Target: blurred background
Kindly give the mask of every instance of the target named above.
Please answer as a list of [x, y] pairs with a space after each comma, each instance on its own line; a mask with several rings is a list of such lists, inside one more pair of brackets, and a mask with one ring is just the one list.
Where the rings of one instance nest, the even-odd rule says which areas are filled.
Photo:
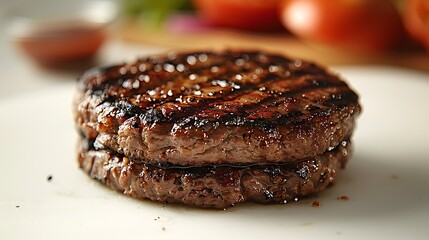
[[[0, 0], [0, 22], [2, 31], [0, 35], [0, 71], [2, 75], [0, 98], [19, 92], [49, 85], [61, 79], [76, 79], [84, 70], [93, 66], [115, 63], [134, 59], [141, 55], [161, 52], [173, 49], [255, 48], [286, 54], [290, 56], [312, 60], [331, 66], [346, 65], [386, 65], [429, 72], [429, 0], [240, 0], [37, 0]], [[36, 81], [30, 79], [41, 79]]]

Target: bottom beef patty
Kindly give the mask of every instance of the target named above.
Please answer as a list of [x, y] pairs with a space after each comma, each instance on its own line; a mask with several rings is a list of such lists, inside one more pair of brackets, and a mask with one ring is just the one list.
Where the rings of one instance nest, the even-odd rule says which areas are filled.
[[164, 202], [174, 202], [204, 208], [214, 208], [223, 209], [245, 201], [251, 201], [261, 203], [285, 203], [321, 191], [335, 182], [339, 170], [344, 167], [350, 155], [351, 145], [349, 141], [343, 141], [336, 148], [328, 150], [324, 154], [302, 160], [298, 162], [283, 164], [267, 164], [244, 166], [212, 166], [190, 167], [160, 166], [132, 161], [123, 155], [107, 150], [94, 150], [83, 146], [87, 144], [81, 144], [78, 160], [80, 166], [87, 174], [113, 189], [136, 198]]

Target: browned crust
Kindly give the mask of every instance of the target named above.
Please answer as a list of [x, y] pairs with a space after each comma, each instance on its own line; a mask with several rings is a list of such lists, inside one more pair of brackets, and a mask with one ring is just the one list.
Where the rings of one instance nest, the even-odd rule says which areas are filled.
[[261, 203], [284, 203], [321, 191], [336, 181], [338, 171], [345, 166], [347, 160], [350, 156], [350, 144], [344, 140], [337, 148], [318, 156], [296, 163], [280, 165], [262, 165], [243, 167], [213, 166], [190, 168], [169, 168], [165, 169], [152, 165], [130, 161], [127, 157], [104, 150], [86, 150], [82, 147], [78, 157], [79, 166], [91, 177], [98, 180], [109, 187], [122, 193], [140, 199], [148, 199], [160, 202], [174, 202], [204, 208], [216, 208], [220, 209], [230, 207], [240, 202], [249, 201]]

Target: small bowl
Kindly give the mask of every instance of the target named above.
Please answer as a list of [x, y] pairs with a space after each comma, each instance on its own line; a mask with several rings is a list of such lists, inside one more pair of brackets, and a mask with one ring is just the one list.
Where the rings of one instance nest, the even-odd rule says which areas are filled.
[[12, 40], [29, 56], [38, 62], [44, 65], [57, 65], [89, 59], [95, 54], [105, 40], [107, 35], [107, 27], [113, 21], [117, 14], [117, 5], [112, 1], [91, 1], [87, 2], [59, 1], [51, 1], [49, 5], [32, 6], [29, 8], [22, 8], [12, 14], [15, 16], [11, 19], [8, 29], [9, 34]]

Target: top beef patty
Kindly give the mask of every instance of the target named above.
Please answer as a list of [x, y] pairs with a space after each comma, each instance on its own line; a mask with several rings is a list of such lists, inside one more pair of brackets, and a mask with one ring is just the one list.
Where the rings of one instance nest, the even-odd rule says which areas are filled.
[[142, 58], [135, 62], [90, 70], [81, 77], [75, 100], [75, 119], [80, 133], [93, 147], [110, 149], [138, 162], [172, 165], [193, 166], [220, 164], [244, 165], [258, 163], [286, 163], [320, 155], [337, 146], [352, 135], [356, 118], [361, 109], [358, 102], [358, 96], [336, 75], [313, 63], [288, 58], [280, 55], [262, 52], [234, 51], [222, 51], [218, 52], [199, 52], [183, 53], [171, 52], [165, 55]]

